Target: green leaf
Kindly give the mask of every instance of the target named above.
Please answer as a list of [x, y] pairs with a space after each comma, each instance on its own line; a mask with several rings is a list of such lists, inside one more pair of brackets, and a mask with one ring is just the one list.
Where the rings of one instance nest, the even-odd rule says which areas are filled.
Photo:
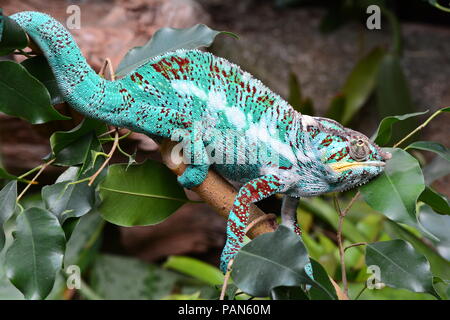
[[450, 215], [450, 203], [448, 198], [444, 195], [440, 194], [434, 190], [430, 187], [427, 186], [421, 194], [419, 198], [419, 200], [431, 206], [434, 211], [440, 214]]
[[[321, 284], [325, 289], [326, 287], [326, 292], [316, 287], [311, 287], [309, 291], [311, 300], [337, 300], [337, 295], [334, 287], [330, 280], [329, 276], [321, 264], [313, 259], [310, 259], [311, 265], [313, 270], [314, 280]], [[328, 293], [332, 293], [332, 296], [329, 296]]]
[[224, 280], [224, 276], [221, 271], [217, 268], [211, 265], [199, 260], [193, 258], [181, 256], [172, 256], [162, 265], [166, 268], [169, 268], [190, 276], [197, 279], [214, 286], [215, 285], [222, 284]]
[[389, 220], [384, 221], [386, 225], [385, 229], [391, 237], [395, 238], [397, 237], [406, 241], [412, 244], [417, 251], [426, 256], [427, 259], [431, 265], [431, 268], [433, 275], [441, 278], [446, 280], [450, 280], [450, 262], [446, 260], [427, 244], [410, 231], [398, 224]]
[[103, 123], [86, 117], [78, 126], [71, 130], [66, 132], [60, 131], [53, 133], [50, 139], [50, 143], [52, 150], [52, 156], [56, 158], [54, 164], [56, 165], [69, 166], [82, 164], [90, 157], [91, 150], [95, 150], [98, 151], [100, 147], [100, 143], [97, 138], [97, 134], [103, 133], [106, 127]]
[[416, 203], [418, 198], [425, 188], [424, 180], [420, 166], [417, 160], [404, 150], [398, 149], [387, 148], [392, 155], [392, 159], [387, 162], [384, 172], [371, 182], [361, 187], [360, 190], [366, 202], [373, 208], [389, 218], [389, 219], [415, 227], [420, 227], [416, 215]]
[[179, 276], [169, 271], [160, 269], [156, 266], [145, 263], [136, 259], [111, 255], [102, 254], [98, 256], [91, 271], [91, 284], [94, 291], [99, 295], [105, 299], [122, 300], [139, 300], [160, 299], [171, 293]]
[[[420, 212], [419, 219], [423, 225], [439, 239], [439, 241], [433, 241], [435, 248], [440, 255], [449, 261], [450, 261], [450, 217], [448, 216], [440, 215], [435, 213], [430, 206], [425, 205], [420, 207]], [[450, 277], [445, 278], [442, 274], [438, 276], [443, 279], [450, 280]], [[429, 263], [432, 263], [431, 259]]]
[[291, 72], [289, 76], [289, 92], [288, 103], [297, 111], [303, 114], [314, 115], [314, 111], [313, 104], [310, 98], [303, 98], [300, 84], [297, 77], [295, 73]]
[[50, 95], [52, 105], [58, 104], [64, 102], [64, 98], [60, 91], [52, 70], [44, 56], [36, 56], [27, 59], [22, 62], [21, 65], [26, 68], [28, 72], [42, 83], [47, 89]]
[[433, 152], [450, 162], [450, 150], [443, 145], [439, 143], [435, 142], [423, 141], [416, 141], [406, 147], [405, 150], [410, 149], [416, 149]]
[[0, 167], [0, 179], [17, 180], [17, 177], [8, 173], [6, 170]]
[[368, 244], [366, 248], [366, 263], [368, 266], [375, 265], [380, 268], [380, 281], [390, 287], [407, 289], [414, 292], [427, 292], [435, 296], [438, 296], [433, 287], [433, 280], [431, 272], [430, 265], [425, 257], [421, 254], [415, 251], [412, 245], [403, 240], [393, 240]]
[[396, 116], [389, 116], [383, 119], [380, 123], [378, 128], [376, 132], [371, 139], [377, 144], [381, 146], [385, 145], [390, 141], [392, 134], [392, 125], [397, 122], [405, 120], [409, 118], [425, 114], [429, 111], [426, 111], [407, 114]]
[[131, 49], [120, 63], [117, 69], [116, 76], [123, 76], [141, 66], [155, 57], [179, 49], [194, 49], [205, 46], [207, 47], [211, 45], [217, 35], [222, 33], [231, 35], [237, 37], [233, 34], [228, 32], [214, 30], [202, 24], [198, 24], [190, 28], [181, 29], [169, 28], [162, 28], [155, 32], [153, 36], [144, 46]]
[[233, 263], [232, 276], [235, 284], [243, 291], [253, 296], [260, 297], [264, 297], [269, 296], [273, 288], [281, 286], [299, 286], [303, 284], [308, 284], [316, 286], [332, 299], [334, 299], [334, 294], [318, 282], [311, 279], [306, 273], [304, 269], [305, 265], [309, 262], [308, 254], [304, 245], [296, 233], [286, 226], [280, 225], [275, 232], [267, 233], [259, 236], [240, 249]]
[[19, 25], [14, 21], [8, 17], [3, 15], [2, 9], [0, 7], [0, 56], [6, 55], [12, 52], [16, 49], [22, 49], [26, 47], [28, 43], [27, 37], [25, 33]]
[[66, 219], [73, 217], [80, 217], [87, 213], [93, 208], [95, 201], [95, 191], [93, 187], [88, 186], [88, 181], [75, 184], [70, 184], [70, 182], [62, 182], [46, 186], [42, 190], [42, 197], [47, 209], [57, 217], [62, 225]]
[[69, 118], [60, 114], [52, 107], [49, 94], [45, 86], [29, 73], [22, 65], [9, 61], [0, 61], [0, 73], [2, 76], [0, 79], [0, 111], [12, 116], [16, 116], [24, 119], [33, 124], [37, 124], [55, 120], [64, 120]]
[[[407, 81], [403, 73], [399, 56], [392, 54], [386, 54], [383, 59], [380, 66], [378, 75], [376, 92], [377, 96], [377, 107], [381, 117], [385, 117], [398, 114], [408, 114], [414, 111], [414, 108]], [[417, 127], [415, 119], [410, 119], [405, 121], [399, 129], [395, 133], [395, 139], [402, 137]]]
[[270, 293], [270, 296], [272, 300], [309, 300], [308, 296], [306, 294], [300, 287], [296, 286], [280, 286], [273, 288]]
[[356, 65], [348, 77], [341, 91], [346, 98], [346, 103], [343, 116], [342, 117], [342, 124], [347, 125], [354, 115], [364, 104], [372, 93], [375, 86], [378, 70], [385, 53], [384, 49], [380, 48], [374, 48], [369, 54], [363, 57]]
[[[435, 300], [436, 298], [432, 296], [427, 293], [420, 293], [412, 292], [408, 290], [404, 289], [391, 288], [391, 287], [386, 286], [382, 289], [370, 290], [365, 289], [359, 297], [358, 300], [381, 300], [385, 301], [394, 300]], [[361, 291], [364, 287], [366, 283], [349, 283], [349, 297], [356, 297]]]
[[131, 165], [128, 169], [126, 164], [111, 165], [108, 170], [108, 174], [104, 180], [100, 185], [100, 194], [103, 201], [99, 209], [104, 219], [112, 223], [124, 226], [149, 225], [159, 223], [169, 216], [183, 204], [188, 201], [182, 187], [177, 184], [176, 178], [170, 170], [160, 163], [148, 160], [144, 163], [139, 165]]
[[301, 107], [302, 97], [302, 95], [299, 81], [295, 73], [291, 72], [290, 71], [288, 83], [289, 85], [289, 90], [288, 103], [296, 110], [300, 112], [301, 111], [297, 109]]
[[22, 212], [17, 219], [17, 229], [14, 241], [7, 251], [6, 260], [7, 276], [11, 281], [24, 295], [28, 299], [44, 299], [50, 292], [53, 286], [57, 271], [61, 269], [63, 258], [65, 243], [65, 238], [64, 233], [57, 219], [48, 211], [38, 208], [31, 208]]
[[71, 265], [78, 265], [83, 273], [93, 260], [97, 252], [100, 248], [101, 241], [101, 232], [105, 224], [105, 222], [97, 211], [94, 210], [89, 213], [79, 218], [77, 223], [71, 235], [66, 244], [66, 249], [64, 259], [64, 267], [66, 268]]
[[5, 243], [5, 238], [4, 223], [12, 216], [14, 212], [16, 207], [17, 189], [17, 181], [10, 181], [0, 192], [0, 252], [3, 248]]
[[334, 97], [331, 102], [325, 115], [325, 117], [333, 119], [339, 122], [343, 120], [342, 119], [345, 113], [346, 104], [346, 98], [344, 95], [340, 94]]
[[450, 174], [450, 167], [448, 163], [448, 161], [441, 157], [435, 157], [431, 162], [424, 167], [423, 168], [423, 174], [425, 178], [425, 181], [427, 185], [431, 185], [433, 182]]

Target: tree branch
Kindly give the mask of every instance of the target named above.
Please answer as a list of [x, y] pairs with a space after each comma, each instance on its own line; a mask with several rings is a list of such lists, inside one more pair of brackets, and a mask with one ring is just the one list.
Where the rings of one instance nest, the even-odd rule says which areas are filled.
[[[220, 215], [226, 219], [233, 204], [237, 193], [234, 187], [222, 177], [210, 169], [207, 176], [202, 184], [192, 189], [195, 192], [207, 203], [213, 207]], [[265, 213], [256, 206], [252, 204], [250, 207], [250, 223], [256, 219], [259, 220], [247, 231], [247, 236], [252, 239], [259, 235], [276, 230], [277, 225], [273, 218], [271, 221], [260, 217], [265, 216]], [[163, 161], [169, 169], [171, 169], [176, 175], [180, 176], [186, 168], [185, 164], [175, 165], [171, 159], [172, 148], [178, 143], [168, 140], [164, 140], [160, 147]]]

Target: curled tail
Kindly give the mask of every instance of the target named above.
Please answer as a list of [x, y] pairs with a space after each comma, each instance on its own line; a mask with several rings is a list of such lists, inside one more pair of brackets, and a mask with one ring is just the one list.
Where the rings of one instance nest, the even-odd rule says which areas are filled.
[[19, 24], [40, 48], [47, 59], [56, 79], [59, 88], [67, 103], [76, 110], [89, 117], [100, 120], [119, 127], [124, 127], [153, 136], [169, 137], [174, 129], [190, 127], [190, 120], [180, 108], [179, 96], [174, 92], [169, 81], [165, 77], [164, 70], [158, 70], [158, 66], [151, 63], [139, 68], [123, 78], [115, 81], [110, 81], [102, 78], [89, 66], [72, 36], [63, 25], [47, 14], [37, 12], [28, 11], [15, 14], [9, 17]]
[[79, 48], [70, 33], [65, 29], [63, 25], [48, 15], [43, 13], [28, 11], [15, 14], [9, 17], [18, 23], [39, 47], [45, 55], [54, 74], [60, 90], [66, 101], [74, 108], [78, 111], [88, 116], [95, 118], [101, 118], [104, 113], [99, 102], [105, 98], [106, 89], [108, 81], [101, 78], [95, 72], [87, 63]]

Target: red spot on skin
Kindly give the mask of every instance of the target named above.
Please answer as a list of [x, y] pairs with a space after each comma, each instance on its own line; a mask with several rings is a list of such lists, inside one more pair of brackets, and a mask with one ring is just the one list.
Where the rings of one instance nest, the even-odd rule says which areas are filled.
[[329, 160], [333, 160], [336, 156], [338, 154], [335, 153], [331, 155], [328, 159]]
[[320, 144], [323, 146], [329, 146], [332, 142], [332, 140], [330, 136], [327, 136]]
[[137, 72], [135, 72], [135, 74], [139, 79], [141, 82], [143, 78], [143, 76]]

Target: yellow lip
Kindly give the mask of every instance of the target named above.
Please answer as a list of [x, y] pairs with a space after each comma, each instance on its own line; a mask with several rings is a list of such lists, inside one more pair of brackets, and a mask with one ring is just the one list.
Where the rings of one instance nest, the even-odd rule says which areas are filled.
[[338, 173], [354, 168], [359, 167], [376, 166], [380, 167], [384, 167], [385, 163], [384, 162], [372, 161], [367, 161], [365, 162], [337, 162], [329, 164], [332, 170]]

